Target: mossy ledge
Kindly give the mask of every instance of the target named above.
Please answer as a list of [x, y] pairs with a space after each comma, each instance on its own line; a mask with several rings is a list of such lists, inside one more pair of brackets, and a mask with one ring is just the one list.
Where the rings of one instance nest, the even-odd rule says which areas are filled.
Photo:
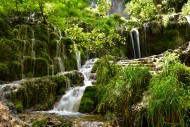
[[82, 85], [83, 83], [83, 78], [82, 74], [76, 71], [75, 72], [63, 74], [64, 75], [58, 75], [46, 77], [36, 78], [32, 79], [28, 79], [21, 83], [17, 89], [11, 91], [11, 93], [10, 100], [14, 103], [16, 107], [18, 112], [22, 112], [22, 110], [27, 109], [29, 109], [33, 111], [38, 110], [48, 110], [52, 108], [54, 106], [53, 105], [59, 96], [64, 94], [67, 89], [71, 86]]

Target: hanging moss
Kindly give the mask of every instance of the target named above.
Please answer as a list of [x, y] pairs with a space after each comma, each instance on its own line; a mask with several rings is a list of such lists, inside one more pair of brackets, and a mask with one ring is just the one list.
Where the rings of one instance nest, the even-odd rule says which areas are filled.
[[28, 56], [24, 58], [24, 73], [26, 77], [33, 77], [34, 75], [34, 73], [35, 69], [34, 71], [35, 63], [35, 59], [31, 57]]
[[69, 86], [66, 86], [70, 84], [67, 84], [67, 80], [70, 80], [64, 75], [61, 75], [57, 76], [51, 76], [50, 79], [57, 84], [57, 88], [56, 92], [58, 95], [62, 95], [66, 92], [65, 91], [68, 87]]
[[48, 29], [47, 25], [43, 24], [39, 23], [41, 24], [36, 25], [34, 28], [35, 34], [34, 32], [35, 36], [35, 39], [38, 40], [45, 42], [48, 42], [49, 40], [48, 36], [47, 38], [48, 34]]
[[52, 107], [54, 103], [56, 93], [57, 85], [57, 84], [48, 79], [42, 78], [38, 79], [29, 81], [25, 81], [25, 82], [21, 84], [21, 88], [20, 86], [17, 91], [13, 91], [12, 94], [12, 101], [15, 103], [21, 102], [21, 105], [22, 103], [24, 109], [33, 107], [34, 105], [34, 111], [36, 107], [37, 110], [43, 110], [47, 109], [52, 108]]
[[66, 76], [71, 80], [71, 84], [74, 85], [78, 86], [77, 85], [77, 84], [80, 85], [82, 85], [84, 80], [84, 78], [82, 74], [83, 73], [81, 73], [77, 71], [73, 71], [69, 73], [66, 73], [65, 76]]
[[22, 66], [20, 62], [18, 61], [13, 61], [13, 62], [9, 64], [10, 76], [9, 74], [10, 80], [18, 80], [22, 78]]
[[8, 77], [10, 73], [9, 69], [6, 64], [2, 63], [0, 63], [0, 80], [4, 80], [2, 81], [7, 80], [7, 76]]
[[7, 40], [5, 40], [1, 39], [0, 42], [0, 55], [1, 53], [0, 58], [0, 62], [6, 62], [19, 61], [19, 51], [17, 46], [16, 43], [10, 40], [5, 39]]
[[70, 55], [67, 56], [65, 62], [66, 60], [65, 65], [66, 71], [76, 70], [77, 68], [77, 62], [74, 54]]
[[35, 77], [39, 77], [44, 76], [48, 74], [48, 63], [46, 59], [40, 58], [36, 58], [35, 60], [35, 64], [34, 75]]
[[4, 19], [1, 18], [0, 21], [1, 26], [0, 27], [0, 37], [3, 38], [12, 39], [14, 36], [12, 29], [11, 30], [10, 25], [8, 21]]

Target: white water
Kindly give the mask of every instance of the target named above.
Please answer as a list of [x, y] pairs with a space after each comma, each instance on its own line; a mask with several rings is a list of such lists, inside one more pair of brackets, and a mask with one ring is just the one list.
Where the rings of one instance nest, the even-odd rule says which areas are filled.
[[[131, 38], [133, 45], [134, 43], [135, 42], [136, 42], [136, 45], [134, 46], [137, 46], [138, 54], [138, 58], [141, 58], [141, 52], [140, 48], [141, 50], [140, 45], [139, 33], [138, 29], [134, 28], [133, 28], [130, 33]], [[134, 38], [131, 32], [135, 32], [136, 37], [135, 35], [136, 39], [135, 38], [136, 41], [134, 41]], [[134, 50], [135, 49], [137, 48], [135, 47], [133, 49], [134, 51], [134, 54], [136, 50]], [[137, 57], [136, 55], [135, 59]]]
[[145, 23], [143, 24], [145, 36], [144, 38], [144, 42], [145, 52], [145, 56], [147, 56], [147, 30], [149, 26], [148, 23]]
[[23, 80], [16, 81], [11, 83], [5, 84], [0, 85], [0, 97], [4, 97], [5, 94], [6, 96], [6, 94], [10, 96], [10, 91], [14, 91], [18, 89], [18, 88], [22, 82], [26, 81], [26, 79], [21, 79]]
[[133, 48], [134, 58], [136, 58], [136, 54], [134, 45], [134, 41], [132, 33], [132, 32], [131, 30], [130, 34], [132, 46]]
[[79, 50], [78, 50], [76, 45], [74, 43], [75, 54], [75, 58], [77, 62], [77, 68], [79, 72], [81, 68], [81, 54]]
[[65, 69], [62, 59], [59, 57], [57, 57], [60, 69], [61, 72], [64, 72], [65, 70]]
[[54, 113], [62, 115], [74, 115], [79, 114], [78, 111], [79, 106], [81, 98], [82, 98], [84, 91], [87, 86], [91, 86], [92, 84], [92, 80], [90, 78], [90, 73], [92, 68], [94, 64], [97, 59], [91, 59], [87, 61], [86, 62], [81, 68], [80, 71], [83, 74], [84, 78], [84, 86], [71, 88], [70, 89], [66, 91], [66, 94], [62, 96], [61, 100], [56, 104], [55, 105], [53, 110], [49, 111], [49, 113]]
[[185, 16], [189, 24], [190, 24], [190, 15], [187, 15]]

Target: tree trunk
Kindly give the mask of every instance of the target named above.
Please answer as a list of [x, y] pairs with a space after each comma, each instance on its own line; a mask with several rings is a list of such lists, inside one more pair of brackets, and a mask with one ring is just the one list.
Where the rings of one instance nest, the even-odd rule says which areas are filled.
[[47, 24], [47, 23], [43, 10], [43, 2], [39, 2], [39, 5], [40, 9], [43, 19], [43, 23], [46, 24]]

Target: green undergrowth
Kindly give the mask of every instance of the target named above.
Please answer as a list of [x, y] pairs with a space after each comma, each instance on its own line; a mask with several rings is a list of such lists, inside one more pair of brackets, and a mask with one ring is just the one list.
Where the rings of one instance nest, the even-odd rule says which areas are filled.
[[[142, 66], [133, 66], [121, 67], [115, 64], [115, 62], [109, 62], [114, 59], [107, 57], [99, 60], [95, 66], [93, 71], [97, 73], [97, 83], [96, 81], [97, 92], [95, 93], [89, 89], [84, 94], [84, 102], [82, 102], [82, 106], [85, 104], [94, 106], [94, 102], [91, 98], [92, 94], [96, 99], [98, 104], [95, 107], [91, 112], [95, 109], [100, 113], [112, 118], [122, 126], [130, 126], [135, 123], [135, 125], [139, 126], [160, 127], [178, 126], [179, 127], [187, 127], [190, 125], [189, 116], [190, 100], [189, 102], [190, 94], [190, 69], [179, 61], [178, 55], [172, 52], [167, 52], [165, 55], [161, 74], [151, 75], [149, 72], [150, 68]], [[95, 96], [98, 94], [98, 97]]]
[[184, 65], [179, 62], [178, 58], [173, 55], [173, 57], [170, 53], [170, 55], [166, 56], [165, 65], [162, 73], [153, 77], [150, 82], [149, 89], [148, 88], [149, 97], [147, 100], [148, 102], [146, 115], [149, 126], [174, 126], [185, 127], [189, 126], [190, 122], [189, 121], [189, 108], [190, 100], [189, 102], [190, 94], [190, 70]]

